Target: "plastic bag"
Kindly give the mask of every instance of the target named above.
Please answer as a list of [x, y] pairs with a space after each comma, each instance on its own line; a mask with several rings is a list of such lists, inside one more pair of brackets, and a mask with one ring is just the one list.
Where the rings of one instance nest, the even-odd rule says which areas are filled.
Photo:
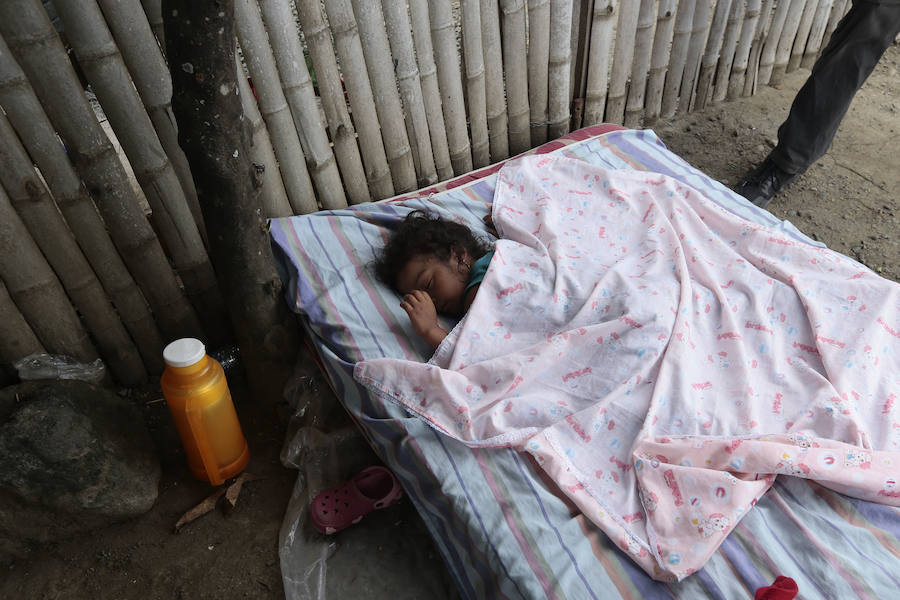
[[315, 530], [309, 520], [309, 505], [315, 494], [350, 478], [364, 468], [380, 461], [335, 396], [311, 359], [296, 368], [285, 389], [284, 397], [294, 411], [280, 456], [285, 467], [298, 469], [298, 475], [282, 524], [279, 536], [279, 555], [285, 595], [288, 600], [323, 600], [348, 597], [388, 597], [400, 600], [419, 598], [447, 599], [460, 597], [423, 523], [408, 498], [384, 510], [373, 511], [359, 523], [335, 535], [325, 536]]
[[89, 363], [81, 363], [70, 356], [39, 353], [35, 353], [12, 363], [22, 381], [31, 380], [64, 379], [79, 380], [95, 384], [101, 382], [105, 376], [106, 370], [104, 363], [99, 358]]

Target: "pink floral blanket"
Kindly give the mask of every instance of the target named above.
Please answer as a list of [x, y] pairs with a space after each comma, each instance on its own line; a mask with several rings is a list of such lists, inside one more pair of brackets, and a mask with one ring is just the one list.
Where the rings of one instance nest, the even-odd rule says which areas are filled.
[[354, 377], [372, 391], [400, 403], [444, 433], [473, 447], [511, 446], [529, 452], [579, 508], [655, 579], [681, 579], [699, 569], [779, 474], [813, 479], [846, 495], [900, 506], [900, 385], [900, 287], [840, 254], [810, 245], [732, 215], [687, 185], [661, 175], [635, 171], [608, 171], [573, 159], [527, 156], [501, 169], [493, 206], [494, 221], [502, 237], [472, 307], [426, 364], [388, 358], [358, 363]]

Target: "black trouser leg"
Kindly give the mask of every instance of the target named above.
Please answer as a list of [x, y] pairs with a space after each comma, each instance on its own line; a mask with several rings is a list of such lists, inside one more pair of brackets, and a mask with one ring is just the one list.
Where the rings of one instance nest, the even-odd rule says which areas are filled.
[[778, 144], [769, 156], [777, 166], [788, 173], [797, 174], [804, 172], [810, 165], [827, 152], [841, 122], [849, 107], [854, 96], [870, 74], [881, 57], [900, 31], [900, 5], [881, 5], [861, 0], [854, 0], [853, 6], [836, 28], [827, 46], [815, 63], [810, 76], [793, 101], [789, 115], [778, 131]]

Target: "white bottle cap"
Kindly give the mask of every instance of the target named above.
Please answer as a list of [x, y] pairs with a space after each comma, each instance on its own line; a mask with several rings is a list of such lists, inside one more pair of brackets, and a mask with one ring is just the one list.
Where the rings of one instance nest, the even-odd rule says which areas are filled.
[[205, 346], [200, 340], [193, 338], [183, 338], [170, 343], [164, 348], [163, 357], [166, 364], [173, 367], [185, 367], [193, 365], [199, 362], [205, 355]]

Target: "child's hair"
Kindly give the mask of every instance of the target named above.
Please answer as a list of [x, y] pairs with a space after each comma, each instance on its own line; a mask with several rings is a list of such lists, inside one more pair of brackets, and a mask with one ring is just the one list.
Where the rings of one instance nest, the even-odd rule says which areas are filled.
[[439, 215], [421, 210], [415, 210], [407, 215], [375, 261], [374, 269], [377, 278], [392, 288], [396, 288], [397, 275], [413, 256], [420, 255], [436, 256], [440, 261], [450, 259], [452, 249], [466, 250], [473, 261], [490, 251], [490, 245], [478, 237], [466, 226], [455, 222], [443, 219]]

